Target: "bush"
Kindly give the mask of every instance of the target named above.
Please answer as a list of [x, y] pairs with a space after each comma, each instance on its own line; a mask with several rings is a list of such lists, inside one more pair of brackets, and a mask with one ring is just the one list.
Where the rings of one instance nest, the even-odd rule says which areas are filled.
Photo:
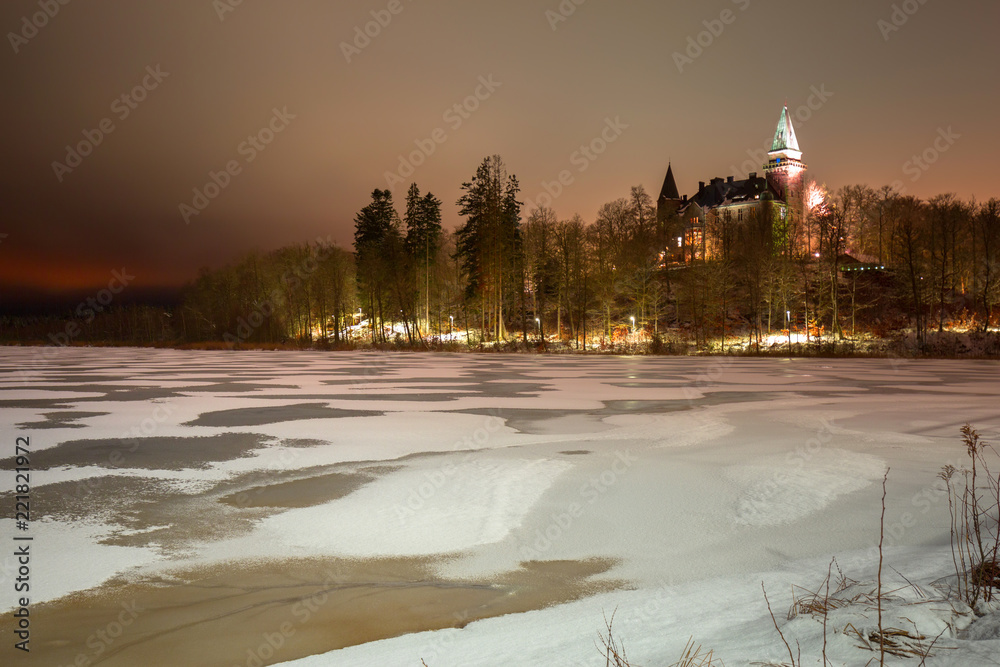
[[961, 430], [969, 462], [967, 467], [957, 469], [949, 465], [944, 467], [939, 475], [947, 484], [951, 522], [951, 538], [953, 559], [957, 577], [958, 596], [973, 608], [980, 600], [991, 603], [1000, 585], [1000, 475], [994, 477], [990, 467], [990, 460], [997, 461], [998, 451], [981, 439], [980, 434], [967, 423]]

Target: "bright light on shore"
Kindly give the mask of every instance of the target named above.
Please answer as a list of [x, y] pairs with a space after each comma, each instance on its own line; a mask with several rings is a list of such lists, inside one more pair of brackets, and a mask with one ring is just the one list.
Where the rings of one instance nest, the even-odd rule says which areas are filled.
[[790, 340], [792, 344], [805, 344], [808, 342], [805, 333], [792, 333], [791, 335], [787, 334], [777, 334], [769, 336], [765, 339], [765, 342], [768, 347], [779, 345], [788, 345]]
[[826, 191], [815, 183], [811, 183], [808, 187], [805, 198], [807, 209], [811, 212], [823, 206], [826, 201]]

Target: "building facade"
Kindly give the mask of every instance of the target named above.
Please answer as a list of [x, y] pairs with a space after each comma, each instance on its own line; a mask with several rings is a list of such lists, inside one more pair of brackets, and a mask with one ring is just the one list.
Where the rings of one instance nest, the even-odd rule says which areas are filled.
[[742, 249], [748, 242], [765, 242], [775, 246], [793, 243], [795, 225], [804, 219], [805, 174], [807, 170], [788, 111], [786, 106], [782, 111], [763, 175], [753, 172], [744, 180], [736, 180], [733, 176], [700, 182], [698, 192], [689, 197], [680, 195], [670, 164], [657, 203], [658, 220], [668, 241], [665, 262], [677, 264], [727, 256]]

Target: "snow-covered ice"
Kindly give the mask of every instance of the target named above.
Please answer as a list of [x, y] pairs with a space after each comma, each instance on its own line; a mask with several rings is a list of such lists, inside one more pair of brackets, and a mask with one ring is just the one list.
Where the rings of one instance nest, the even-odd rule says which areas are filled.
[[[628, 582], [626, 588], [542, 610], [475, 622], [461, 629], [407, 635], [295, 661], [294, 666], [391, 665], [604, 665], [593, 644], [605, 616], [618, 609], [614, 624], [636, 665], [671, 665], [690, 636], [731, 665], [788, 660], [762, 600], [763, 581], [784, 632], [802, 645], [803, 664], [817, 664], [822, 628], [811, 616], [786, 620], [794, 586], [819, 587], [832, 557], [861, 590], [873, 582], [883, 473], [889, 468], [885, 552], [893, 573], [887, 616], [932, 637], [945, 630], [928, 665], [1000, 665], [1000, 623], [940, 602], [926, 603], [951, 566], [947, 502], [935, 486], [941, 465], [964, 463], [957, 429], [969, 421], [990, 441], [1000, 442], [1000, 363], [979, 361], [712, 359], [52, 349], [0, 349], [0, 400], [6, 439], [28, 434], [41, 465], [33, 474], [35, 535], [62, 547], [36, 559], [37, 601], [52, 600], [118, 577], [148, 577], [175, 568], [230, 561], [308, 556], [356, 558], [435, 557], [441, 577], [483, 578], [517, 569], [523, 562], [604, 559], [616, 563], [603, 579]], [[355, 490], [305, 506], [240, 508], [218, 501], [264, 483], [300, 480], [333, 473], [365, 476]], [[831, 634], [829, 651], [836, 664], [863, 664], [872, 656], [842, 632]], [[839, 610], [830, 623], [860, 628], [872, 620], [862, 604]], [[0, 562], [0, 589], [8, 590], [12, 569]], [[14, 522], [4, 517], [0, 527], [7, 536]]]

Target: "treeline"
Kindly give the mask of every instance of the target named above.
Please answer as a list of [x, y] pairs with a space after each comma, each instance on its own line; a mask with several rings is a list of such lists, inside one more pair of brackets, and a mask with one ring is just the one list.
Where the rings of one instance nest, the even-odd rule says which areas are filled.
[[313, 243], [287, 247], [265, 254], [253, 253], [233, 265], [213, 271], [204, 270], [187, 292], [179, 315], [183, 321], [182, 338], [188, 342], [221, 341], [229, 344], [305, 342], [318, 340], [342, 342], [345, 328], [351, 320], [357, 301], [354, 256], [327, 240], [319, 240]]
[[11, 315], [0, 317], [0, 343], [66, 346], [86, 344], [135, 345], [152, 346], [173, 344], [181, 338], [182, 326], [176, 319], [172, 308], [138, 304], [110, 305], [99, 310], [91, 308], [80, 308], [63, 315]]
[[345, 341], [422, 344], [467, 331], [470, 344], [561, 340], [575, 348], [672, 337], [706, 346], [739, 338], [759, 347], [770, 333], [839, 340], [867, 333], [882, 337], [907, 328], [922, 345], [930, 332], [958, 324], [985, 331], [995, 321], [1000, 294], [1000, 199], [979, 203], [944, 194], [926, 201], [864, 186], [850, 186], [831, 193], [812, 184], [801, 216], [777, 202], [765, 201], [740, 220], [713, 214], [704, 223], [706, 258], [697, 260], [688, 252], [685, 221], [676, 212], [660, 213], [642, 185], [600, 208], [592, 223], [577, 216], [561, 220], [549, 207], [522, 212], [518, 182], [498, 155], [484, 160], [456, 203], [464, 221], [451, 235], [441, 231], [441, 201], [412, 185], [399, 214], [390, 191], [374, 190], [370, 204], [355, 216], [355, 253], [324, 243], [287, 248], [264, 255], [253, 255], [226, 269], [203, 273], [189, 292], [183, 309], [186, 339], [234, 342]]
[[[675, 210], [659, 210], [642, 185], [601, 207], [591, 223], [578, 215], [561, 220], [550, 207], [522, 212], [519, 183], [498, 155], [485, 158], [456, 203], [463, 220], [452, 234], [442, 231], [441, 200], [412, 184], [398, 213], [391, 191], [374, 190], [370, 203], [355, 215], [354, 253], [325, 240], [249, 255], [227, 267], [203, 271], [186, 292], [182, 307], [174, 309], [129, 307], [103, 313], [82, 332], [72, 331], [68, 342], [194, 343], [216, 341], [226, 344], [405, 344], [419, 346], [467, 337], [469, 345], [514, 343], [535, 345], [555, 341], [574, 347], [618, 349], [621, 343], [671, 342], [726, 349], [727, 343], [760, 347], [780, 335], [792, 342], [857, 338], [863, 333], [884, 339], [905, 330], [923, 347], [931, 334], [954, 326], [984, 331], [997, 324], [1000, 295], [1000, 200], [964, 201], [947, 194], [924, 201], [883, 188], [851, 186], [832, 192], [810, 184], [802, 214], [766, 199], [737, 218], [712, 213], [704, 222], [704, 252], [700, 259], [691, 250], [690, 226]], [[66, 321], [21, 319], [3, 326], [7, 339], [63, 343]]]
[[[887, 187], [848, 186], [832, 192], [812, 184], [806, 194], [806, 204], [801, 216], [789, 209], [781, 215], [767, 204], [741, 222], [714, 215], [706, 221], [708, 260], [671, 267], [678, 280], [670, 291], [674, 325], [686, 327], [698, 341], [733, 333], [746, 333], [758, 346], [765, 334], [798, 332], [808, 340], [824, 334], [835, 341], [854, 337], [863, 332], [882, 338], [905, 329], [914, 332], [918, 348], [926, 344], [929, 330], [943, 332], [952, 325], [984, 331], [997, 323], [996, 307], [1000, 296], [1000, 200], [962, 202], [953, 195], [940, 195], [926, 201], [900, 195]], [[673, 219], [675, 235], [684, 224]]]
[[391, 193], [375, 190], [372, 203], [355, 220], [359, 261], [372, 262], [359, 278], [361, 301], [372, 340], [385, 342], [394, 322], [403, 321], [408, 340], [450, 332], [452, 317], [469, 333], [471, 342], [544, 340], [554, 335], [576, 347], [640, 338], [657, 339], [665, 330], [703, 345], [737, 335], [759, 346], [768, 334], [799, 332], [807, 341], [824, 335], [838, 340], [869, 332], [881, 337], [909, 327], [922, 345], [932, 327], [941, 332], [952, 323], [985, 330], [996, 321], [996, 306], [1000, 298], [1000, 201], [964, 202], [949, 194], [924, 201], [864, 186], [849, 186], [832, 193], [812, 184], [802, 211], [766, 200], [738, 220], [712, 213], [705, 222], [707, 257], [699, 262], [682, 249], [688, 243], [686, 221], [674, 211], [662, 214], [642, 186], [633, 187], [627, 197], [604, 204], [591, 224], [577, 216], [561, 221], [552, 209], [538, 207], [524, 216], [517, 198], [520, 186], [498, 155], [484, 160], [457, 203], [464, 221], [449, 239], [440, 238], [437, 226], [431, 243], [414, 242], [421, 227], [413, 213], [420, 190], [411, 188], [402, 224], [394, 211]]
[[[830, 294], [819, 302], [825, 309], [831, 331], [842, 337], [848, 322], [853, 323], [859, 309], [869, 310], [869, 320], [883, 321], [892, 316], [903, 317], [902, 325], [912, 327], [920, 344], [926, 343], [928, 332], [935, 329], [941, 334], [951, 323], [985, 331], [997, 322], [996, 306], [1000, 301], [1000, 200], [995, 198], [985, 202], [963, 201], [948, 193], [925, 201], [909, 196], [900, 196], [887, 186], [877, 191], [865, 186], [850, 186], [833, 193], [818, 190], [819, 199], [807, 218], [810, 233], [817, 237], [817, 263]], [[886, 267], [881, 289], [862, 298], [858, 291], [859, 271], [839, 271], [843, 255], [849, 253]]]

